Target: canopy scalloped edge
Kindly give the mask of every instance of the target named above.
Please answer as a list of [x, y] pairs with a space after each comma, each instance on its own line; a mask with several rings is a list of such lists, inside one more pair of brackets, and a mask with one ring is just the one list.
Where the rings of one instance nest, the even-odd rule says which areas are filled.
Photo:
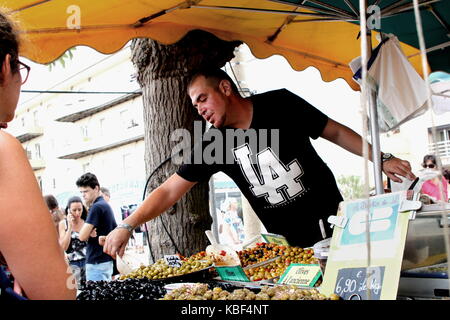
[[[108, 28], [100, 29], [74, 30], [66, 29], [24, 33], [21, 40], [22, 44], [21, 55], [37, 63], [46, 64], [58, 59], [65, 51], [75, 46], [88, 46], [104, 54], [111, 54], [123, 48], [127, 42], [134, 38], [144, 37], [152, 39], [164, 44], [172, 44], [178, 41], [188, 32], [197, 28], [173, 23], [162, 22], [160, 23], [152, 23], [139, 28], [134, 28], [130, 26], [112, 26]], [[202, 28], [223, 40], [230, 41], [238, 40], [247, 44], [255, 57], [262, 59], [275, 55], [282, 55], [294, 70], [301, 71], [311, 66], [319, 70], [323, 81], [328, 82], [341, 78], [345, 80], [352, 89], [357, 91], [361, 88], [352, 78], [352, 71], [348, 66], [333, 61], [269, 43], [263, 39], [257, 38], [242, 34], [214, 29]], [[67, 37], [67, 33], [74, 33], [78, 35], [71, 37]], [[52, 43], [48, 46], [42, 43]], [[110, 33], [114, 32], [113, 38]]]

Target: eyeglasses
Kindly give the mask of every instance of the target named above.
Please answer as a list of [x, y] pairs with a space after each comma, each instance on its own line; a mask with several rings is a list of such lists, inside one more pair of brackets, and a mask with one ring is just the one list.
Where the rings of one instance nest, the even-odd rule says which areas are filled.
[[426, 164], [421, 165], [424, 167], [422, 168], [432, 168], [430, 169], [435, 168], [436, 165], [434, 164], [427, 164], [429, 165]]
[[20, 61], [18, 61], [19, 67], [19, 73], [20, 71], [22, 81], [22, 85], [27, 81], [31, 67]]

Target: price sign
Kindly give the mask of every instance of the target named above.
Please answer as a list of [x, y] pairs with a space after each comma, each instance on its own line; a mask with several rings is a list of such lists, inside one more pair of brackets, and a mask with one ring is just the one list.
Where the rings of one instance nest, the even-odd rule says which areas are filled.
[[231, 281], [239, 281], [248, 282], [250, 281], [246, 275], [244, 271], [241, 266], [223, 267], [218, 267], [216, 266], [215, 268], [219, 275], [222, 280]]
[[164, 259], [165, 261], [169, 266], [170, 267], [178, 268], [181, 267], [182, 263], [182, 262], [178, 255], [164, 255]]
[[313, 287], [321, 275], [321, 270], [319, 265], [315, 264], [291, 264], [283, 274], [280, 279], [278, 283], [280, 284], [301, 286], [306, 287]]
[[384, 275], [385, 267], [358, 268], [345, 268], [338, 271], [336, 286], [334, 292], [345, 300], [369, 300], [379, 300], [380, 298]]
[[[341, 202], [336, 216], [348, 220], [344, 226], [334, 228], [329, 251], [323, 282], [321, 286], [321, 293], [328, 295], [335, 293], [344, 299], [377, 300], [395, 300], [397, 297], [400, 275], [410, 216], [412, 212], [401, 209], [402, 205], [406, 199], [410, 200], [410, 195], [405, 191], [374, 196], [367, 199], [360, 199]], [[415, 193], [413, 200], [419, 196]], [[370, 239], [370, 246], [366, 243]]]
[[288, 246], [289, 244], [284, 236], [275, 234], [261, 234], [261, 235], [266, 242], [269, 243], [273, 243], [279, 245], [283, 245]]

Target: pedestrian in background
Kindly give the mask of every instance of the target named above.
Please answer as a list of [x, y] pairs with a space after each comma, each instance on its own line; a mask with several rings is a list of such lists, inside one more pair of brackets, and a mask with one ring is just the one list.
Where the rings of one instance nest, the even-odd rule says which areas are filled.
[[44, 199], [50, 212], [52, 219], [55, 225], [56, 230], [59, 231], [59, 223], [63, 220], [65, 219], [65, 215], [61, 209], [57, 200], [53, 195], [46, 195], [45, 194]]
[[[445, 176], [445, 171], [441, 174], [438, 170], [437, 159], [435, 155], [429, 154], [424, 156], [422, 166], [425, 170], [436, 173], [436, 177], [433, 178], [424, 182], [421, 188], [421, 193], [427, 195], [434, 201], [441, 201], [448, 202], [448, 182]], [[442, 193], [441, 190], [441, 185], [442, 187]]]
[[101, 193], [105, 201], [109, 203], [110, 201], [111, 196], [110, 193], [109, 189], [105, 188], [107, 187], [102, 187], [100, 188], [101, 192]]
[[88, 241], [86, 256], [86, 280], [90, 281], [112, 280], [113, 268], [113, 260], [111, 256], [103, 252], [103, 248], [99, 242], [99, 237], [105, 236], [115, 229], [117, 225], [110, 205], [106, 202], [101, 194], [100, 185], [96, 176], [91, 173], [86, 173], [77, 180], [76, 184], [80, 191], [86, 204], [89, 208], [88, 217], [79, 233], [79, 239], [82, 241]]
[[86, 207], [84, 206], [80, 197], [74, 196], [68, 200], [66, 210], [67, 218], [63, 220], [59, 223], [59, 242], [64, 251], [65, 251], [71, 268], [79, 287], [80, 287], [81, 282], [86, 280], [85, 273], [87, 242], [79, 240], [79, 234], [85, 222], [88, 213]]

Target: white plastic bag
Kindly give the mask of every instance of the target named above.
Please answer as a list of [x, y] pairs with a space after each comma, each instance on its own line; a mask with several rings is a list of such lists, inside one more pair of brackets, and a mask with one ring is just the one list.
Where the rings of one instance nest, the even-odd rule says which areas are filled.
[[[394, 129], [403, 123], [422, 114], [426, 109], [427, 94], [424, 80], [419, 75], [408, 61], [401, 48], [397, 37], [390, 35], [388, 39], [382, 42], [374, 51], [374, 57], [369, 61], [368, 72], [368, 83], [377, 94], [377, 109], [379, 118], [378, 121], [380, 132], [386, 132]], [[357, 70], [354, 76], [355, 81], [361, 84], [360, 58], [358, 57], [351, 62], [350, 65], [353, 71]]]

